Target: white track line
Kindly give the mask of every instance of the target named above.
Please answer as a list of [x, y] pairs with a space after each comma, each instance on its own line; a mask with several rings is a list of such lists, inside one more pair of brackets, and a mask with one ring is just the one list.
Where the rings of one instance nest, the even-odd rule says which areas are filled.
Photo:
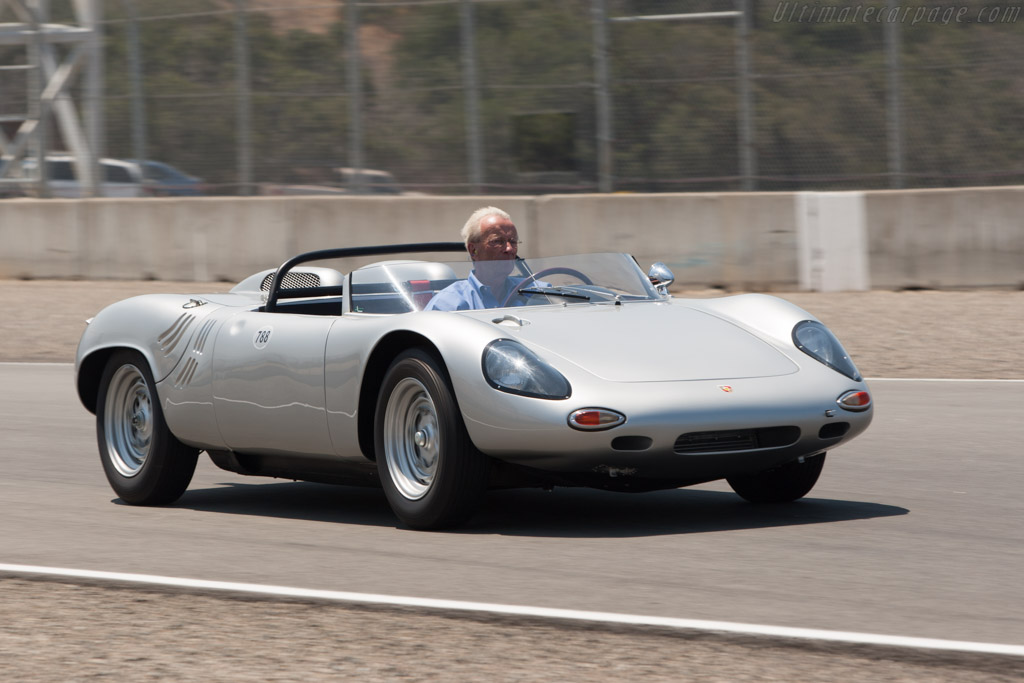
[[62, 366], [70, 368], [74, 366], [74, 363], [68, 362], [27, 362], [6, 361], [0, 362], [0, 366]]
[[1017, 656], [1024, 656], [1024, 646], [911, 637], [727, 622], [523, 606], [309, 589], [245, 583], [223, 582], [137, 574], [6, 564], [0, 564], [0, 572], [25, 575], [37, 575], [163, 586], [342, 602], [410, 607], [605, 623], [663, 627], [678, 629], [876, 645]]
[[866, 382], [884, 381], [899, 382], [958, 382], [962, 383], [971, 382], [1000, 383], [1024, 383], [1024, 379], [991, 379], [969, 378], [877, 378], [865, 378]]

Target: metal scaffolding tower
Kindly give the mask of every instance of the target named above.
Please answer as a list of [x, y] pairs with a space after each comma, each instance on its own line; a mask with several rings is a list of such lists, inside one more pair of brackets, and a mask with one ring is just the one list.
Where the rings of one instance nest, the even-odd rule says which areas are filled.
[[[19, 46], [24, 47], [24, 60], [13, 64], [0, 64], [0, 76], [24, 73], [25, 99], [14, 98], [8, 77], [0, 81], [0, 122], [6, 123], [15, 131], [11, 135], [0, 126], [0, 184], [34, 184], [36, 195], [49, 196], [44, 159], [50, 148], [51, 125], [55, 123], [63, 144], [75, 159], [75, 173], [89, 196], [100, 196], [99, 162], [103, 147], [103, 62], [100, 0], [70, 0], [76, 24], [51, 23], [51, 0], [0, 0], [0, 47]], [[36, 158], [31, 179], [11, 177], [21, 160]], [[73, 98], [72, 87], [80, 74], [84, 116], [81, 120]], [[25, 111], [7, 111], [13, 102], [23, 102]], [[15, 54], [16, 48], [0, 54]]]

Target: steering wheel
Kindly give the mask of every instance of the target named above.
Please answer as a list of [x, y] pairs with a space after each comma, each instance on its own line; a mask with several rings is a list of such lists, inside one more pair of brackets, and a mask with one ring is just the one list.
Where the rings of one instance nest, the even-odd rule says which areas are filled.
[[527, 286], [531, 283], [542, 277], [554, 274], [560, 274], [569, 275], [578, 279], [585, 284], [590, 285], [594, 284], [592, 280], [580, 271], [567, 267], [556, 266], [543, 269], [531, 275], [518, 284], [511, 290], [499, 307], [507, 307], [512, 298], [518, 294], [518, 290]]

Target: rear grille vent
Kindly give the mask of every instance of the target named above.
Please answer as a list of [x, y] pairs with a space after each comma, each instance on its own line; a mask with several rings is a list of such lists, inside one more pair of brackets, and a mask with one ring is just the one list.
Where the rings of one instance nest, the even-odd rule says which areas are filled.
[[695, 432], [680, 435], [675, 442], [673, 449], [676, 454], [683, 454], [750, 450], [783, 447], [796, 442], [800, 436], [800, 429], [794, 425], [766, 428]]
[[[282, 284], [282, 288], [286, 289], [310, 287], [319, 287], [321, 284], [321, 280], [318, 274], [305, 272], [289, 272], [285, 274]], [[263, 280], [261, 284], [261, 290], [266, 292], [270, 290], [275, 273], [269, 273]]]

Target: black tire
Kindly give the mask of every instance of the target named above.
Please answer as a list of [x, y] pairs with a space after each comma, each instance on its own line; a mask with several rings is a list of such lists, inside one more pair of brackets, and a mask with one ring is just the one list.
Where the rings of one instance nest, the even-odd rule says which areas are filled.
[[124, 502], [135, 505], [159, 505], [171, 503], [178, 499], [188, 487], [195, 470], [199, 451], [178, 441], [169, 430], [164, 419], [151, 370], [144, 357], [136, 351], [117, 351], [107, 362], [99, 384], [96, 413], [99, 453], [105, 474], [112, 488]]
[[402, 522], [414, 529], [437, 529], [454, 527], [466, 521], [479, 504], [486, 490], [489, 472], [489, 459], [474, 447], [468, 435], [446, 373], [442, 365], [423, 349], [406, 350], [395, 358], [384, 377], [378, 397], [374, 426], [375, 451], [379, 477], [392, 510]]
[[736, 493], [749, 502], [758, 503], [782, 503], [795, 501], [809, 493], [816, 483], [822, 470], [826, 454], [822, 453], [817, 455], [806, 457], [802, 463], [795, 460], [770, 470], [750, 475], [739, 475], [727, 478], [728, 483]]

